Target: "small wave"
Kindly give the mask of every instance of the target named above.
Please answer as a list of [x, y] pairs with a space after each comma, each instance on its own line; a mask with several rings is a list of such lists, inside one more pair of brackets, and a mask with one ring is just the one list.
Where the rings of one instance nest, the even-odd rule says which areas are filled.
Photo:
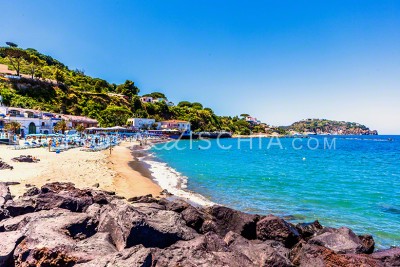
[[166, 164], [166, 163], [158, 161], [154, 156], [150, 155], [142, 159], [143, 162], [149, 165], [149, 169], [155, 181], [159, 184], [162, 189], [166, 189], [167, 191], [180, 198], [183, 198], [189, 201], [202, 206], [208, 206], [216, 204], [201, 195], [193, 192], [187, 189], [187, 184], [188, 178]]

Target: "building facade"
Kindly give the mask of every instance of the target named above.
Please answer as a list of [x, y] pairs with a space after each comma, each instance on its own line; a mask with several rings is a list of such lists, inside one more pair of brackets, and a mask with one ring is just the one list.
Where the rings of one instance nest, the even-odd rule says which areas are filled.
[[[137, 129], [149, 129], [156, 123], [155, 119], [139, 118], [129, 118], [127, 124], [130, 126]], [[159, 126], [156, 127], [159, 128]]]
[[96, 127], [98, 126], [98, 122], [97, 120], [82, 116], [68, 115], [63, 115], [65, 114], [61, 115], [60, 114], [60, 118], [66, 121], [69, 128], [75, 128], [79, 125], [83, 125], [86, 128], [92, 127]]
[[191, 126], [190, 122], [181, 120], [169, 120], [165, 121], [162, 121], [161, 124], [161, 128], [164, 129], [168, 129], [172, 130], [176, 129], [180, 131], [189, 131], [191, 130]]
[[6, 123], [14, 121], [19, 123], [21, 127], [17, 134], [21, 134], [22, 137], [28, 134], [54, 134], [54, 126], [60, 121], [64, 119], [66, 121], [69, 128], [75, 128], [77, 125], [82, 124], [86, 127], [96, 127], [98, 124], [97, 120], [92, 119], [85, 117], [80, 116], [64, 115], [57, 114], [35, 110], [11, 107], [0, 106], [0, 130], [3, 130]]

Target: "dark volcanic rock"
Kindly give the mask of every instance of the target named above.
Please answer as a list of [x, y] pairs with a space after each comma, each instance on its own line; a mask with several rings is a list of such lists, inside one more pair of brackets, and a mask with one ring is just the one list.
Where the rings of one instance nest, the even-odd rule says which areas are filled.
[[194, 207], [190, 206], [181, 212], [182, 219], [183, 218], [188, 226], [194, 229], [198, 232], [200, 232], [200, 230], [204, 222], [204, 220], [205, 216], [197, 209]]
[[323, 229], [323, 227], [319, 222], [317, 219], [316, 221], [315, 221], [311, 223], [300, 223], [296, 225], [296, 228], [303, 239], [307, 240], [314, 236], [318, 232]]
[[372, 236], [370, 235], [360, 235], [358, 236], [360, 240], [363, 247], [363, 253], [369, 254], [373, 253], [375, 246], [375, 242]]
[[309, 240], [308, 243], [323, 246], [332, 250], [338, 253], [370, 253], [374, 243], [372, 237], [366, 237], [361, 240], [350, 228], [342, 227], [338, 229], [330, 228], [325, 228], [322, 230], [314, 237]]
[[185, 223], [177, 213], [171, 211], [155, 209], [143, 206], [135, 209], [134, 207], [123, 201], [116, 200], [112, 202], [101, 211], [99, 227], [99, 231], [111, 232], [110, 233], [116, 247], [120, 250], [140, 244], [146, 247], [158, 247], [163, 248], [171, 245], [180, 240], [188, 240], [195, 237], [195, 232], [190, 228], [185, 225]]
[[152, 198], [154, 197], [150, 194], [142, 196], [141, 196], [129, 198], [128, 201], [131, 202], [148, 203], [158, 202], [158, 200], [154, 198]]
[[36, 248], [31, 251], [29, 255], [19, 255], [15, 260], [16, 266], [25, 266], [29, 267], [42, 266], [55, 266], [70, 267], [74, 266], [77, 261], [77, 259], [69, 255], [68, 256], [68, 252], [61, 249], [49, 249], [45, 247], [41, 248]]
[[268, 215], [261, 220], [257, 223], [257, 238], [261, 240], [274, 240], [279, 241], [284, 243], [286, 247], [291, 247], [297, 243], [300, 239], [300, 236], [298, 232], [295, 227], [282, 219], [276, 216], [272, 215]]
[[317, 222], [294, 226], [280, 218], [270, 215], [261, 218], [257, 215], [251, 215], [220, 206], [197, 208], [181, 200], [158, 200], [148, 196], [137, 198], [131, 203], [102, 191], [91, 189], [78, 189], [69, 183], [52, 183], [44, 186], [40, 189], [31, 188], [22, 198], [12, 199], [6, 184], [0, 187], [0, 196], [4, 204], [0, 211], [0, 266], [16, 266], [20, 267], [41, 266], [85, 266], [89, 267], [130, 266], [300, 266], [400, 266], [400, 248], [371, 253], [374, 247], [374, 239], [369, 235], [357, 236], [348, 228], [324, 228]]
[[131, 205], [121, 200], [114, 200], [108, 205], [103, 207], [100, 212], [99, 224], [98, 228], [99, 232], [105, 232], [110, 233], [111, 238], [114, 244], [118, 250], [122, 250], [132, 245], [128, 241], [131, 235], [131, 230], [134, 226], [135, 222], [142, 220], [143, 218], [142, 214], [134, 209]]
[[23, 162], [34, 163], [40, 161], [39, 159], [35, 158], [30, 155], [24, 156], [26, 155], [20, 155], [22, 156], [12, 158], [11, 160], [15, 162]]
[[34, 196], [40, 194], [40, 192], [41, 192], [39, 188], [35, 187], [32, 187], [28, 189], [23, 195], [24, 196]]
[[[1, 208], [0, 209], [0, 221], [4, 220], [5, 219], [10, 217], [8, 210]], [[1, 233], [1, 228], [0, 231]]]
[[380, 261], [385, 267], [394, 266], [400, 266], [400, 248], [396, 247], [398, 248], [393, 248], [385, 250], [378, 251], [372, 254], [371, 253], [371, 257], [375, 259]]
[[3, 170], [8, 169], [13, 170], [13, 166], [10, 165], [0, 160], [0, 170]]
[[231, 250], [219, 236], [213, 233], [208, 233], [189, 241], [180, 241], [173, 245], [162, 250], [158, 249], [153, 252], [153, 266], [193, 266], [191, 267], [200, 266], [228, 266], [232, 267], [253, 266], [257, 266], [246, 256], [239, 252]]
[[69, 210], [75, 212], [81, 212], [89, 206], [94, 203], [92, 194], [90, 191], [77, 189], [73, 187], [73, 185], [68, 183], [64, 184], [58, 183], [52, 183], [54, 184], [49, 184], [42, 187], [41, 192], [36, 198], [36, 210], [47, 210], [55, 208], [61, 208]]
[[302, 266], [307, 267], [311, 266], [316, 267], [328, 267], [326, 266], [345, 267], [351, 266], [355, 267], [357, 266], [370, 267], [379, 267], [383, 265], [380, 262], [372, 258], [367, 255], [353, 254], [338, 254], [331, 250], [327, 248], [321, 246], [302, 243], [300, 242], [292, 249], [291, 256], [292, 263], [297, 266]]
[[36, 204], [32, 199], [28, 198], [20, 198], [13, 201], [9, 201], [4, 205], [6, 210], [10, 213], [8, 214], [13, 217], [30, 213], [35, 211]]
[[12, 200], [11, 194], [9, 188], [6, 184], [7, 183], [0, 183], [0, 207], [3, 207], [6, 202], [10, 200]]
[[13, 254], [16, 247], [21, 241], [23, 239], [23, 235], [21, 232], [17, 231], [13, 231], [11, 232], [4, 232], [0, 233], [0, 266], [12, 266], [13, 264]]
[[75, 265], [75, 267], [109, 267], [113, 266], [124, 267], [131, 267], [135, 266], [148, 267], [154, 266], [152, 264], [152, 249], [143, 247], [142, 245], [138, 245], [133, 247], [125, 249], [119, 252], [117, 252], [100, 257], [88, 262]]
[[243, 254], [249, 258], [255, 265], [260, 266], [293, 266], [289, 259], [289, 249], [285, 248], [283, 244], [279, 242], [270, 240], [266, 241], [254, 240], [248, 240], [244, 238], [238, 234], [233, 232], [229, 232], [225, 237], [224, 240], [227, 244], [229, 248]]
[[188, 203], [182, 200], [178, 199], [176, 199], [172, 201], [170, 201], [166, 199], [160, 199], [158, 203], [165, 206], [167, 210], [169, 210], [180, 213], [190, 206]]
[[240, 234], [244, 237], [248, 239], [256, 239], [256, 226], [260, 216], [245, 213], [221, 206], [213, 206], [203, 210], [210, 216], [204, 223], [201, 230], [204, 233], [212, 231], [223, 237], [230, 231], [232, 231]]

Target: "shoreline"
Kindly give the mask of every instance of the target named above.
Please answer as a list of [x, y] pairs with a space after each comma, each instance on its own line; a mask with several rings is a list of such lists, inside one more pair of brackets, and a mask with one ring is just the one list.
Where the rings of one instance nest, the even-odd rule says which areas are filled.
[[128, 199], [132, 197], [136, 197], [150, 194], [154, 197], [160, 197], [160, 194], [163, 189], [159, 185], [153, 181], [150, 170], [138, 159], [138, 152], [133, 148], [138, 147], [134, 143], [123, 142], [119, 146], [115, 146], [110, 156], [108, 150], [103, 151], [102, 153], [107, 155], [108, 162], [107, 166], [115, 172], [114, 184], [116, 188], [116, 194], [124, 197]]

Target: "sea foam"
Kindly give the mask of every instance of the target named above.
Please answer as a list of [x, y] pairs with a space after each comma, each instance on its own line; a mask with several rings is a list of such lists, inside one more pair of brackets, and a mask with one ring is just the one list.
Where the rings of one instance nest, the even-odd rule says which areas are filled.
[[166, 163], [158, 161], [156, 157], [152, 153], [144, 157], [138, 159], [143, 162], [149, 166], [149, 169], [152, 174], [154, 180], [159, 184], [162, 189], [166, 189], [170, 193], [171, 193], [175, 196], [181, 198], [198, 205], [205, 206], [210, 206], [216, 204], [203, 196], [197, 193], [191, 191], [187, 189], [188, 178], [171, 167]]

